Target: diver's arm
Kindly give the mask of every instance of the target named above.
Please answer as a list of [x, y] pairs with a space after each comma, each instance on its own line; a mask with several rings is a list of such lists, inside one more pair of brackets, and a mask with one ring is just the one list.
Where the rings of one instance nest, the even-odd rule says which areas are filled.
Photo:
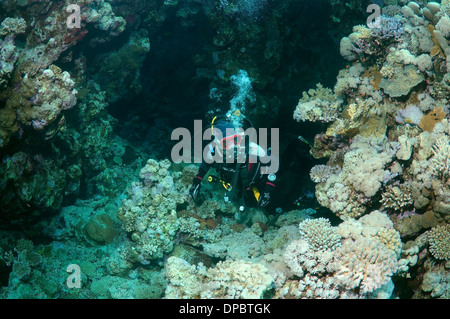
[[190, 188], [189, 192], [194, 201], [196, 201], [200, 192], [201, 184], [202, 180], [209, 170], [211, 166], [211, 165], [203, 161], [196, 175], [194, 176], [191, 188]]
[[252, 156], [256, 156], [261, 158], [266, 156], [267, 155], [265, 150], [260, 146], [257, 144], [253, 142], [250, 142], [249, 145], [249, 154]]
[[209, 170], [211, 165], [207, 164], [206, 162], [202, 162], [202, 163], [197, 173], [194, 178], [193, 183], [201, 182], [202, 180]]

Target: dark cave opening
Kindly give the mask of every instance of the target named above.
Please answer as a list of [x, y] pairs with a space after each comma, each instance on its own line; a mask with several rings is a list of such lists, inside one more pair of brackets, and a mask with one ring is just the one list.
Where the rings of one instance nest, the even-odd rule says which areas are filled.
[[[204, 119], [206, 112], [219, 108], [223, 109], [228, 101], [217, 107], [209, 97], [210, 89], [221, 81], [215, 71], [212, 55], [216, 49], [213, 44], [214, 36], [217, 31], [204, 14], [198, 14], [189, 27], [182, 26], [176, 16], [169, 16], [156, 32], [149, 30], [151, 48], [140, 69], [142, 90], [139, 94], [118, 101], [109, 106], [109, 112], [119, 121], [117, 133], [132, 145], [142, 145], [154, 135], [154, 130], [160, 128], [165, 129], [166, 144], [170, 144], [170, 132], [177, 127], [185, 127], [191, 130], [195, 119]], [[309, 177], [310, 168], [325, 161], [314, 159], [309, 153], [309, 147], [297, 139], [299, 135], [312, 142], [315, 135], [325, 127], [321, 124], [311, 123], [299, 123], [293, 120], [292, 114], [302, 92], [315, 87], [316, 83], [320, 83], [327, 87], [333, 87], [338, 71], [344, 67], [345, 63], [339, 52], [339, 40], [344, 34], [344, 30], [334, 29], [329, 2], [325, 1], [290, 3], [289, 7], [283, 8], [284, 4], [272, 3], [273, 7], [283, 12], [282, 23], [279, 30], [283, 48], [280, 52], [280, 66], [269, 75], [276, 80], [262, 89], [254, 88], [255, 94], [265, 97], [275, 97], [281, 102], [277, 116], [266, 126], [280, 128], [281, 168], [280, 184], [278, 205], [287, 210], [296, 208], [294, 202], [306, 192], [314, 192], [314, 186]], [[212, 77], [197, 76], [200, 69], [208, 69]], [[162, 157], [169, 157], [170, 146], [157, 153]]]

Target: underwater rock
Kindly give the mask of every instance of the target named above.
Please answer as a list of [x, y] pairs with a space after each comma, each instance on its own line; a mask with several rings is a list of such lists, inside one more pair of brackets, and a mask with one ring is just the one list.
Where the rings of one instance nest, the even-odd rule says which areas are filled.
[[130, 37], [129, 41], [116, 51], [110, 52], [98, 58], [102, 62], [98, 64], [98, 69], [94, 71], [95, 75], [94, 77], [96, 81], [106, 93], [107, 99], [110, 103], [115, 102], [127, 96], [140, 93], [142, 89], [140, 82], [140, 69], [147, 54], [150, 50], [150, 41], [145, 30], [138, 32], [134, 32]]
[[90, 239], [98, 243], [103, 244], [111, 243], [114, 239], [116, 235], [114, 224], [112, 220], [107, 214], [103, 214], [92, 217], [86, 225], [85, 223], [84, 229], [86, 236]]

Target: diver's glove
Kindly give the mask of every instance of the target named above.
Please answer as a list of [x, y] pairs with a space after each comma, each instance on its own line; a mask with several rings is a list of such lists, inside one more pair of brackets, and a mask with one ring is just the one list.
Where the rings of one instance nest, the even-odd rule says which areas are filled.
[[201, 184], [201, 179], [197, 177], [195, 177], [193, 181], [193, 185], [191, 187], [189, 191], [189, 193], [194, 201], [195, 203], [197, 200], [198, 196], [200, 192]]
[[263, 192], [260, 196], [258, 203], [258, 206], [261, 207], [266, 207], [270, 202], [270, 192]]
[[261, 207], [265, 207], [269, 205], [270, 203], [271, 197], [271, 193], [275, 188], [275, 184], [272, 182], [276, 179], [274, 178], [269, 178], [269, 181], [266, 182], [266, 185], [264, 189], [259, 198], [258, 202], [258, 206]]

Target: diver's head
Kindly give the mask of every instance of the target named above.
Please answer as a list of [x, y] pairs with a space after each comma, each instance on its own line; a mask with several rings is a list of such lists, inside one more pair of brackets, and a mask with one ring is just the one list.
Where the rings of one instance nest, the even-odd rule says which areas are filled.
[[222, 156], [225, 161], [228, 162], [238, 159], [240, 155], [242, 155], [245, 150], [244, 141], [243, 143], [244, 134], [242, 128], [235, 128], [232, 123], [225, 121], [220, 121], [215, 124], [213, 128], [213, 132], [215, 148], [220, 156]]

